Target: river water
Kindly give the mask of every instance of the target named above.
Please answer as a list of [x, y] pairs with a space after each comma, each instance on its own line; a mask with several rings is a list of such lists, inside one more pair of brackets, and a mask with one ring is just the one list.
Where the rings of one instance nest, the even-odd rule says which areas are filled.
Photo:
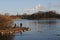
[[13, 37], [12, 35], [5, 37], [7, 36], [0, 36], [0, 40], [60, 40], [60, 20], [59, 19], [53, 20], [28, 20], [22, 19], [24, 20], [14, 20], [14, 24], [18, 24], [16, 25], [19, 26], [21, 22], [23, 27], [28, 27], [32, 29], [29, 31], [24, 32], [20, 33], [16, 33]]

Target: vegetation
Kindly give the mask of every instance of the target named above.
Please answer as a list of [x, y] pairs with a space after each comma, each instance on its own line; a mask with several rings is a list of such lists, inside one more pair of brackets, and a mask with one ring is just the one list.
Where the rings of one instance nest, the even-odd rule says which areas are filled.
[[0, 29], [3, 29], [8, 27], [12, 25], [12, 18], [8, 16], [0, 15]]
[[26, 13], [22, 15], [12, 15], [11, 17], [15, 19], [18, 19], [16, 18], [21, 19], [28, 19], [32, 20], [33, 19], [38, 19], [36, 20], [41, 19], [60, 19], [60, 14], [55, 11], [50, 11], [42, 12], [44, 11], [41, 11], [34, 13], [30, 15], [27, 15]]
[[36, 13], [34, 13], [31, 15], [24, 15], [22, 19], [60, 19], [60, 14], [56, 13], [58, 12], [53, 11], [49, 11], [43, 12], [44, 11], [40, 11]]

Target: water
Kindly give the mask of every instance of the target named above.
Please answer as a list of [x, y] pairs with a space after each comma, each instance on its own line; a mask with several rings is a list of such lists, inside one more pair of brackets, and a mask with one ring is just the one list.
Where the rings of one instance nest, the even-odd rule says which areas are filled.
[[[60, 20], [56, 19], [58, 20], [14, 20], [14, 25], [16, 22], [17, 26], [21, 24], [20, 23], [24, 24], [21, 26], [26, 27], [32, 28], [31, 29], [31, 31], [27, 31], [22, 33], [16, 33], [15, 35], [7, 36], [3, 37], [5, 36], [0, 36], [0, 40], [3, 39], [3, 40], [7, 39], [5, 40], [60, 40]], [[5, 38], [6, 39], [4, 39], [4, 38]]]

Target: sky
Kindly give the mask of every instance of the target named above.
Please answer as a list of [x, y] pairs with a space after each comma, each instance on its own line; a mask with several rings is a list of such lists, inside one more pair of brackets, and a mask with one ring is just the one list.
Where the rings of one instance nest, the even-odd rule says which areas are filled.
[[31, 14], [38, 11], [46, 11], [53, 10], [58, 12], [59, 14], [60, 12], [60, 0], [0, 0], [0, 14], [3, 14], [8, 13], [12, 15], [16, 15], [17, 13], [20, 14], [25, 14], [23, 13]]

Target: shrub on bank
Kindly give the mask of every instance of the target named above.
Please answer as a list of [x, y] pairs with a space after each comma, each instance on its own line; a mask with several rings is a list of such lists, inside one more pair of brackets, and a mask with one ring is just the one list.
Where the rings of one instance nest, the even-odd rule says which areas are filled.
[[0, 29], [3, 28], [1, 29], [6, 28], [12, 25], [13, 24], [12, 19], [12, 18], [8, 16], [0, 15]]

